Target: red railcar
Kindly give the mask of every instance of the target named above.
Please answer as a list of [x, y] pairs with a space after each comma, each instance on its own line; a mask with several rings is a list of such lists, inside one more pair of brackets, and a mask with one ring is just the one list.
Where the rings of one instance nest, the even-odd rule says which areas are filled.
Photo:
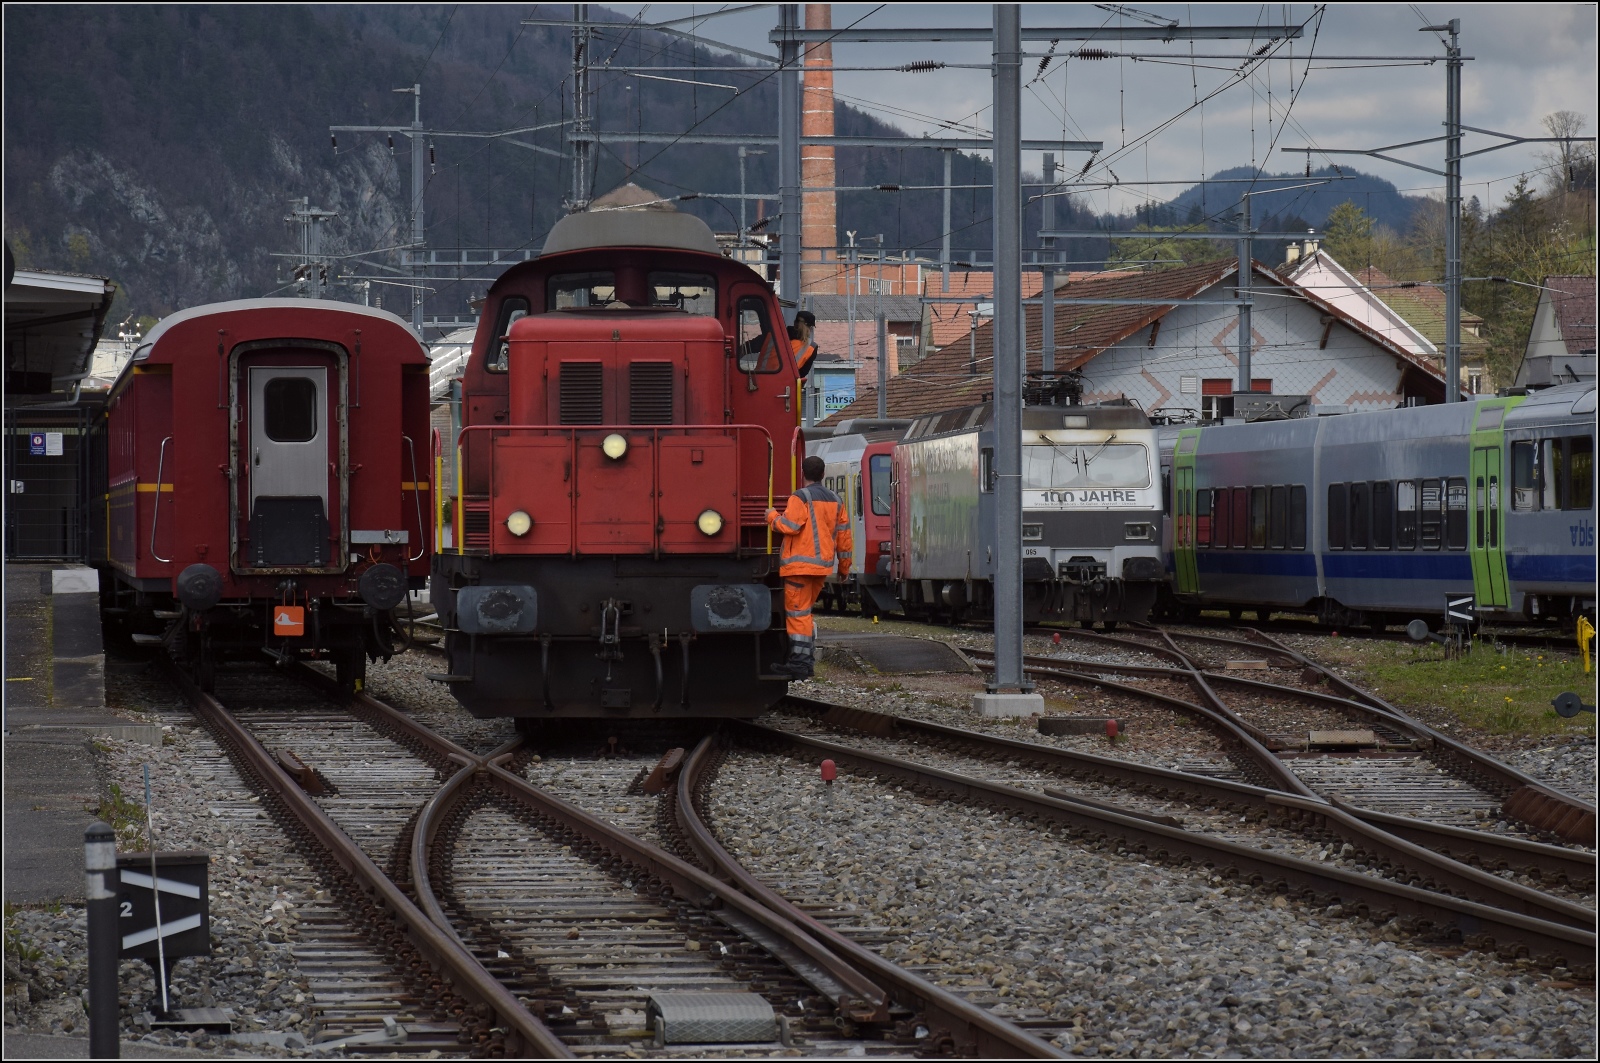
[[203, 684], [209, 685], [216, 661], [232, 657], [330, 657], [347, 683], [359, 683], [368, 657], [393, 653], [392, 610], [427, 578], [433, 522], [427, 354], [402, 320], [381, 310], [336, 302], [262, 299], [211, 304], [175, 313], [153, 328], [111, 390], [103, 424], [106, 482], [102, 569], [105, 608], [136, 625], [165, 620], [167, 642], [189, 655]]
[[769, 285], [749, 267], [724, 257], [704, 222], [670, 210], [615, 210], [571, 215], [555, 226], [539, 259], [510, 268], [490, 289], [463, 382], [454, 547], [436, 555], [431, 596], [446, 625], [450, 688], [478, 716], [630, 716], [665, 711], [696, 715], [755, 715], [782, 695], [783, 678], [762, 673], [785, 652], [775, 544], [764, 522], [765, 509], [791, 492], [799, 457], [797, 373], [778, 303]]

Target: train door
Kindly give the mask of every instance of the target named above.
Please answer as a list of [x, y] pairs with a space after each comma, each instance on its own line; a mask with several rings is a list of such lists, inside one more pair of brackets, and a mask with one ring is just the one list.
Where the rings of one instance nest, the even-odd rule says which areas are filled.
[[1468, 546], [1473, 575], [1474, 593], [1479, 608], [1509, 606], [1508, 585], [1504, 539], [1505, 493], [1503, 424], [1505, 412], [1515, 401], [1482, 404], [1475, 412], [1469, 487], [1469, 504], [1471, 511]]
[[332, 530], [342, 524], [339, 470], [343, 467], [343, 429], [338, 417], [337, 376], [321, 352], [286, 350], [244, 353], [239, 366], [242, 406], [240, 520], [248, 540], [238, 562], [247, 569], [323, 569], [340, 567]]
[[1195, 498], [1194, 479], [1196, 454], [1199, 440], [1199, 430], [1185, 430], [1180, 433], [1176, 444], [1172, 469], [1173, 494], [1172, 503], [1174, 566], [1178, 593], [1199, 593], [1195, 533]]

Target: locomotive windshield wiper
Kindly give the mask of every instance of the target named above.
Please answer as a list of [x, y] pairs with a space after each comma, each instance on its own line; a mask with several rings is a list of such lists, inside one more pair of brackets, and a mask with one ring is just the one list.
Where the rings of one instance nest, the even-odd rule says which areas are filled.
[[1086, 454], [1083, 458], [1083, 464], [1086, 471], [1088, 466], [1111, 442], [1116, 440], [1117, 436], [1114, 431], [1106, 438], [1092, 454]]

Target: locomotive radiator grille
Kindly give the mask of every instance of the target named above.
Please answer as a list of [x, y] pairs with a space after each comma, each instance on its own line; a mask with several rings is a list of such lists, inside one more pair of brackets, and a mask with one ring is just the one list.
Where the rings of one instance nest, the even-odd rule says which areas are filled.
[[560, 370], [560, 424], [565, 425], [604, 424], [603, 391], [603, 365], [599, 362], [562, 362]]
[[630, 364], [630, 403], [629, 424], [674, 424], [673, 397], [674, 364], [670, 362], [654, 362], [636, 361]]
[[490, 502], [488, 498], [479, 496], [466, 498], [463, 513], [463, 547], [469, 549], [488, 549], [490, 545]]

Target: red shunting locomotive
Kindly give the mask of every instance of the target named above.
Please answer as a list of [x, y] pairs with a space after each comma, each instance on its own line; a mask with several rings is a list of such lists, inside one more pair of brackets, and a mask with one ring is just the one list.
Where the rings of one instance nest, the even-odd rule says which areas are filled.
[[106, 475], [103, 533], [96, 535], [105, 612], [136, 630], [162, 630], [166, 644], [188, 658], [202, 686], [210, 688], [219, 660], [323, 656], [336, 662], [341, 681], [358, 686], [368, 658], [395, 653], [394, 609], [428, 576], [433, 513], [427, 356], [405, 322], [384, 311], [336, 302], [262, 299], [205, 305], [173, 314], [153, 328], [111, 390], [101, 431]]
[[798, 376], [778, 303], [769, 285], [749, 267], [725, 257], [703, 221], [671, 210], [623, 209], [573, 214], [555, 225], [539, 259], [512, 267], [490, 288], [463, 383], [453, 547], [436, 555], [430, 592], [445, 625], [451, 690], [477, 716], [629, 717], [663, 712], [696, 716], [755, 716], [783, 694], [784, 678], [764, 675], [763, 662], [783, 658], [784, 643], [777, 555], [763, 512], [793, 489], [798, 450]]

